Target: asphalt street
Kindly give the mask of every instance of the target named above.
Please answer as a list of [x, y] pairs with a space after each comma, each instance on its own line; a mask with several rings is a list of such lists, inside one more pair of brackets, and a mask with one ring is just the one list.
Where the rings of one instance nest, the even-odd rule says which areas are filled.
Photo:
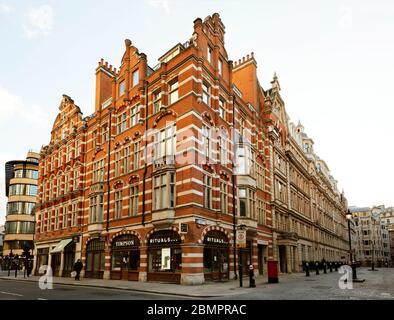
[[239, 295], [227, 296], [226, 300], [238, 299], [243, 300], [394, 300], [394, 268], [381, 268], [375, 272], [370, 271], [366, 268], [357, 269], [357, 278], [366, 280], [363, 282], [356, 282], [352, 284], [352, 288], [342, 289], [339, 284], [339, 280], [344, 275], [334, 272], [325, 274], [322, 272], [317, 276], [313, 271], [308, 278], [303, 274], [299, 273], [286, 277], [286, 281], [280, 281], [276, 284], [268, 284], [254, 288], [250, 288], [250, 293]]
[[91, 287], [53, 284], [53, 289], [48, 289], [44, 290], [40, 289], [37, 282], [32, 282], [13, 280], [6, 280], [0, 279], [0, 300], [175, 300], [187, 300], [187, 297], [181, 297], [172, 295], [138, 292], [128, 290]]
[[[192, 287], [186, 286], [176, 286], [174, 292], [174, 287], [164, 283], [145, 283], [145, 288], [160, 288], [162, 293], [142, 292], [137, 290], [144, 290], [142, 286], [135, 286], [134, 289], [102, 288], [94, 286], [65, 284], [53, 284], [53, 289], [42, 290], [36, 281], [30, 281], [16, 280], [11, 277], [4, 279], [0, 279], [0, 300], [190, 300], [196, 299], [213, 300], [394, 300], [394, 268], [381, 268], [375, 272], [370, 271], [366, 268], [360, 268], [357, 272], [358, 278], [366, 280], [362, 283], [354, 283], [352, 288], [341, 288], [339, 281], [343, 275], [336, 272], [321, 273], [317, 275], [311, 271], [309, 278], [301, 273], [280, 276], [278, 284], [270, 284], [260, 281], [255, 288], [248, 288], [248, 281], [244, 280], [244, 288], [240, 288], [234, 283], [212, 283], [201, 286]], [[188, 296], [191, 291], [196, 292], [203, 289], [212, 293], [216, 287], [221, 289], [216, 291], [215, 298], [193, 297]], [[106, 282], [111, 284], [111, 280]], [[139, 284], [132, 282], [133, 285]]]

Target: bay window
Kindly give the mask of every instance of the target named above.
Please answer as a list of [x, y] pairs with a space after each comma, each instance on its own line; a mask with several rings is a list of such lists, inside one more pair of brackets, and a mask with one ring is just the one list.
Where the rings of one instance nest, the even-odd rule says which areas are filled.
[[252, 219], [256, 219], [256, 194], [255, 190], [249, 188], [243, 187], [239, 189], [238, 193], [239, 201], [239, 216], [242, 217], [247, 217]]
[[99, 194], [101, 195], [96, 195], [91, 197], [90, 200], [89, 213], [89, 217], [90, 223], [95, 223], [104, 221], [103, 220], [103, 195]]
[[174, 172], [168, 172], [163, 174], [157, 175], [153, 177], [153, 210], [157, 210], [169, 208], [175, 208], [175, 185], [176, 181]]
[[176, 124], [172, 124], [162, 129], [154, 134], [154, 142], [153, 149], [154, 155], [154, 160], [162, 159], [166, 156], [170, 156], [175, 155], [176, 147]]

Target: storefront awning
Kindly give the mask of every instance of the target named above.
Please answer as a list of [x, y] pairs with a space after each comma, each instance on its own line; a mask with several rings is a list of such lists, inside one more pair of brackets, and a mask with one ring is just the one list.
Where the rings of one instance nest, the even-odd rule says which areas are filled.
[[68, 238], [70, 239], [65, 239], [60, 241], [57, 245], [51, 252], [51, 253], [55, 253], [62, 252], [67, 245], [72, 241], [72, 238]]

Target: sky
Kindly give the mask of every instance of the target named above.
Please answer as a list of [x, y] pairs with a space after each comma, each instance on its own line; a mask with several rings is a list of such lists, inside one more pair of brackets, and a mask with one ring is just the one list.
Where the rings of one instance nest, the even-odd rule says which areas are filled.
[[217, 0], [207, 1], [169, 0], [113, 1], [37, 0], [0, 0], [0, 224], [4, 223], [6, 206], [4, 170], [5, 161], [25, 158], [28, 150], [40, 150], [41, 146], [49, 143], [51, 130], [63, 94], [70, 95], [86, 117], [94, 112], [95, 69], [101, 57], [118, 69], [124, 50], [124, 39], [129, 38], [137, 48], [148, 56], [148, 65], [154, 66], [161, 55], [178, 43], [187, 41], [193, 33], [193, 21], [218, 12], [226, 28], [225, 44], [230, 60], [236, 60], [253, 52], [258, 64], [258, 77], [263, 88], [269, 88], [274, 72], [278, 75], [287, 112], [293, 122], [301, 121], [308, 136], [314, 140], [314, 150], [328, 165], [341, 190], [344, 189], [349, 205], [370, 206], [381, 204], [388, 206], [394, 205], [393, 183], [394, 179], [393, 159], [394, 79], [394, 3], [390, 1], [311, 1], [301, 0], [255, 1]]

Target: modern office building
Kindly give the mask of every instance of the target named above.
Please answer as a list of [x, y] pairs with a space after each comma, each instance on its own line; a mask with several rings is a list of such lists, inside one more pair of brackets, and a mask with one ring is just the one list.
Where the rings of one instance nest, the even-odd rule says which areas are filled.
[[21, 255], [24, 250], [29, 250], [32, 254], [34, 245], [35, 219], [35, 210], [37, 194], [38, 164], [39, 154], [35, 152], [29, 151], [25, 160], [17, 160], [9, 161], [5, 164], [6, 192], [6, 196], [8, 197], [3, 248], [3, 255], [8, 255], [11, 253]]
[[0, 225], [0, 256], [4, 255], [3, 254], [3, 248], [4, 232], [4, 225]]
[[159, 64], [150, 68], [146, 56], [127, 39], [119, 70], [101, 59], [96, 70], [96, 96], [94, 113], [84, 118], [80, 109], [69, 96], [64, 95], [51, 134], [50, 143], [42, 148], [40, 155], [39, 195], [36, 214], [37, 219], [35, 257], [35, 270], [46, 264], [51, 265], [55, 275], [68, 276], [75, 259], [82, 258], [84, 277], [146, 281], [165, 281], [184, 284], [201, 284], [208, 280], [225, 280], [233, 278], [239, 271], [238, 262], [242, 260], [242, 270], [247, 274], [249, 264], [253, 265], [256, 274], [266, 274], [267, 262], [280, 260], [283, 272], [297, 271], [302, 259], [335, 259], [345, 255], [344, 242], [345, 197], [336, 190], [335, 183], [324, 163], [313, 154], [311, 144], [309, 153], [304, 152], [306, 137], [290, 130], [277, 78], [272, 81], [272, 88], [264, 91], [257, 78], [257, 64], [253, 53], [234, 63], [229, 59], [224, 44], [225, 27], [217, 13], [203, 20], [199, 18], [194, 21], [194, 29], [190, 39], [177, 44], [159, 58]]

